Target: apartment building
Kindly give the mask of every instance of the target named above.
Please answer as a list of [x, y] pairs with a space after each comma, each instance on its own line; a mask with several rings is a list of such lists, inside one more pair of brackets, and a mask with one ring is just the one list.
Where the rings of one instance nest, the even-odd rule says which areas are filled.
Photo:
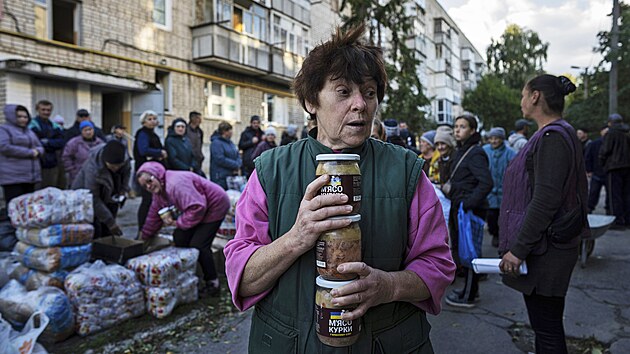
[[310, 20], [310, 3], [305, 0], [192, 0], [188, 1], [158, 0], [127, 1], [123, 0], [3, 0], [3, 10], [0, 19], [0, 105], [15, 103], [25, 105], [33, 112], [37, 100], [46, 99], [54, 103], [53, 115], [59, 114], [65, 118], [67, 125], [72, 124], [77, 108], [87, 108], [92, 114], [92, 119], [106, 130], [116, 124], [123, 124], [132, 135], [139, 127], [138, 116], [147, 108], [158, 112], [162, 128], [177, 116], [187, 117], [189, 111], [195, 110], [204, 114], [203, 127], [208, 138], [221, 120], [233, 123], [235, 139], [248, 124], [250, 115], [261, 115], [265, 124], [283, 128], [290, 123], [303, 125], [304, 112], [292, 95], [290, 85], [311, 45]]

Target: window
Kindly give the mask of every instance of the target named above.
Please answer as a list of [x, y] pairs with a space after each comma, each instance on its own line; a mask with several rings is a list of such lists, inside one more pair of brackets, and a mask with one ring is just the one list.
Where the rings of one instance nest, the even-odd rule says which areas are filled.
[[282, 17], [277, 14], [273, 14], [273, 25], [272, 29], [273, 37], [270, 41], [277, 47], [302, 56], [306, 56], [310, 49], [310, 44], [309, 40], [310, 35], [308, 29], [300, 25], [296, 22], [288, 18]]
[[449, 101], [445, 99], [440, 99], [442, 100], [438, 100], [438, 105], [437, 103], [438, 108], [437, 111], [437, 122], [440, 123], [452, 123], [452, 102]]
[[235, 121], [240, 120], [238, 96], [238, 87], [230, 85], [214, 82], [208, 82], [207, 89], [209, 93], [208, 102], [208, 110], [211, 116], [211, 117], [219, 119], [227, 119]]
[[267, 41], [267, 10], [263, 7], [257, 4], [253, 3], [240, 2], [236, 5], [229, 0], [217, 0], [216, 22], [221, 23], [228, 27], [230, 27], [239, 32], [248, 34], [260, 40]]
[[443, 55], [442, 46], [441, 44], [436, 44], [435, 46], [436, 58], [438, 59], [442, 58]]
[[158, 27], [167, 30], [171, 30], [172, 23], [171, 20], [171, 11], [172, 9], [171, 0], [153, 0], [153, 11], [152, 16], [154, 24]]
[[263, 106], [264, 112], [264, 116], [266, 121], [276, 123], [280, 125], [288, 125], [288, 106], [286, 98], [271, 94], [264, 94], [263, 97], [264, 102]]
[[49, 28], [51, 32], [49, 37], [54, 40], [77, 45], [80, 43], [80, 35], [79, 31], [80, 19], [80, 4], [74, 1], [54, 0], [48, 0], [46, 6], [48, 10], [48, 18], [51, 22]]

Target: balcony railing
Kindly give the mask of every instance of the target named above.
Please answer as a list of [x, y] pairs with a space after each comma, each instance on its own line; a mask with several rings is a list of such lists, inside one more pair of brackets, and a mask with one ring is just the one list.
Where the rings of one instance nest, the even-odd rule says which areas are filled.
[[255, 75], [274, 81], [287, 83], [291, 81], [299, 70], [303, 61], [303, 57], [273, 46], [268, 43], [217, 24], [206, 24], [192, 28], [193, 46], [193, 62], [236, 72]]

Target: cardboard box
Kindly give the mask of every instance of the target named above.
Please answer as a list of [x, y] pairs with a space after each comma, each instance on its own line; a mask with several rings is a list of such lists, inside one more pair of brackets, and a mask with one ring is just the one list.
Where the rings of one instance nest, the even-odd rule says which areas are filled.
[[106, 237], [93, 240], [92, 251], [92, 257], [95, 259], [100, 259], [120, 264], [124, 266], [129, 258], [130, 259], [142, 255], [144, 242], [143, 241], [133, 240], [113, 236], [111, 237]]

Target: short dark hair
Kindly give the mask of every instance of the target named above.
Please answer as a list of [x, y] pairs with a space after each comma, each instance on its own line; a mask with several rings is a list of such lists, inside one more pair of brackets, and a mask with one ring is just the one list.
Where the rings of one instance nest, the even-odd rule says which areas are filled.
[[230, 123], [223, 121], [219, 124], [218, 129], [219, 134], [223, 134], [225, 132], [233, 129], [232, 125]]
[[15, 111], [22, 111], [26, 112], [27, 115], [30, 121], [31, 117], [31, 116], [28, 110], [25, 106], [19, 105], [17, 105]]
[[468, 114], [464, 114], [459, 116], [453, 121], [456, 121], [460, 119], [466, 119], [472, 129], [476, 132], [478, 127], [478, 123], [476, 118], [472, 115]]
[[541, 92], [551, 113], [562, 114], [564, 107], [564, 96], [568, 95], [576, 90], [576, 86], [565, 76], [556, 76], [547, 74], [543, 74], [531, 79], [525, 86], [530, 92], [537, 91]]
[[44, 100], [39, 100], [36, 104], [36, 110], [39, 109], [40, 106], [49, 106], [53, 107], [53, 105], [50, 101], [43, 99]]
[[201, 113], [200, 113], [196, 111], [191, 111], [189, 114], [189, 121], [193, 119], [193, 117], [197, 117], [201, 118]]
[[[363, 43], [361, 39], [365, 31], [365, 24], [350, 29], [344, 34], [338, 26], [336, 32], [330, 40], [315, 47], [305, 59], [302, 66], [293, 83], [293, 89], [303, 108], [308, 112], [306, 102], [318, 107], [319, 103], [318, 95], [325, 85], [328, 79], [335, 80], [340, 79], [362, 85], [366, 77], [374, 78], [377, 85], [377, 98], [379, 103], [383, 100], [388, 82], [383, 59], [383, 53], [381, 48]], [[310, 114], [312, 120], [316, 118], [314, 114]]]

